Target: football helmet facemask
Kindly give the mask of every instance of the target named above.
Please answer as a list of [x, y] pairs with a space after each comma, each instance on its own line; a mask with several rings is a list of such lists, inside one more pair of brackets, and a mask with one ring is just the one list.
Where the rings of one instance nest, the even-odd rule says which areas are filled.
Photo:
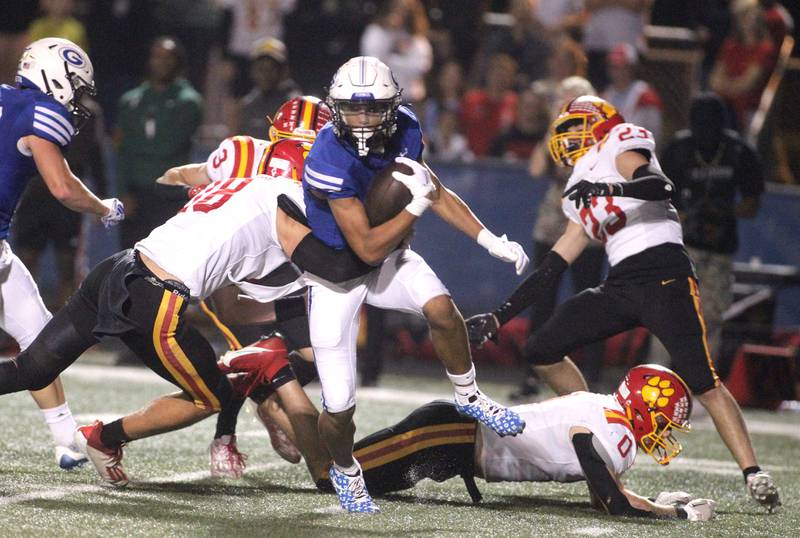
[[550, 128], [549, 150], [552, 158], [559, 166], [574, 166], [575, 162], [587, 152], [595, 144], [601, 141], [613, 127], [624, 122], [622, 115], [608, 102], [598, 97], [590, 95], [583, 95], [572, 100], [563, 106]]
[[349, 60], [338, 69], [332, 80], [326, 101], [331, 109], [337, 137], [353, 145], [361, 157], [372, 151], [380, 152], [396, 130], [397, 110], [401, 102], [401, 91], [389, 67], [375, 57], [359, 56]]
[[670, 370], [658, 365], [650, 364], [633, 367], [627, 374], [615, 393], [615, 397], [624, 409], [633, 429], [634, 436], [639, 446], [660, 464], [665, 465], [682, 451], [682, 445], [673, 437], [673, 431], [689, 432], [691, 428], [690, 421], [692, 406], [691, 394], [685, 382], [676, 374]]
[[313, 142], [324, 125], [332, 119], [331, 109], [317, 97], [309, 96], [300, 96], [292, 99], [283, 104], [279, 109], [271, 123], [269, 130], [269, 140], [274, 142], [283, 138], [301, 139]]
[[76, 132], [94, 114], [84, 100], [96, 94], [93, 67], [88, 56], [79, 46], [68, 40], [60, 38], [44, 38], [31, 43], [24, 51], [19, 62], [15, 81], [20, 87], [35, 88], [52, 97], [66, 108], [73, 116]]

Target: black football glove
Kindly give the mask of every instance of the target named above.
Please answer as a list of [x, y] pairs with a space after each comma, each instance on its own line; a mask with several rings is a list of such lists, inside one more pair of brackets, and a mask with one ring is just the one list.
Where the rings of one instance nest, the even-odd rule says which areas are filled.
[[466, 325], [468, 334], [469, 342], [476, 345], [481, 346], [489, 339], [497, 343], [498, 328], [497, 321], [493, 313], [485, 313], [469, 317], [466, 321]]
[[605, 196], [617, 196], [621, 195], [621, 189], [619, 185], [611, 183], [593, 183], [586, 180], [582, 180], [565, 191], [561, 198], [567, 197], [570, 200], [574, 201], [576, 209], [580, 210], [582, 204], [584, 208], [591, 208], [591, 198]]

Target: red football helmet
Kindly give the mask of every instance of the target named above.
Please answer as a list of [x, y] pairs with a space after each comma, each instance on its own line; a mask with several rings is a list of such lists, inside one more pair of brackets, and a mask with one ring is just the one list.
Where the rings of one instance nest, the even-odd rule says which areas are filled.
[[572, 100], [563, 106], [550, 128], [550, 135], [549, 148], [551, 156], [558, 166], [574, 166], [575, 162], [587, 152], [595, 144], [601, 141], [613, 127], [624, 122], [624, 118], [619, 113], [613, 105], [601, 98], [590, 95], [583, 95]]
[[291, 139], [280, 139], [272, 143], [264, 153], [258, 167], [258, 174], [265, 174], [274, 177], [291, 179], [301, 183], [303, 175], [304, 160], [311, 148], [311, 142], [305, 140]]
[[692, 407], [691, 394], [685, 382], [676, 374], [670, 370], [658, 365], [650, 364], [633, 367], [627, 374], [615, 393], [616, 398], [623, 407], [630, 422], [637, 442], [641, 448], [661, 465], [665, 465], [682, 451], [682, 446], [672, 435], [673, 430], [688, 432], [692, 429], [689, 421]]
[[279, 109], [271, 123], [269, 131], [269, 137], [271, 141], [288, 138], [298, 138], [313, 142], [318, 132], [332, 117], [330, 108], [318, 98], [311, 96], [300, 96], [285, 102]]

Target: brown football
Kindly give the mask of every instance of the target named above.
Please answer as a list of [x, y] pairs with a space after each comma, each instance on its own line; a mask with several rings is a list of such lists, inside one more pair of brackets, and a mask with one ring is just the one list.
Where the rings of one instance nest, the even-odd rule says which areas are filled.
[[413, 172], [409, 166], [394, 162], [377, 172], [369, 187], [364, 203], [370, 226], [377, 226], [391, 219], [404, 209], [407, 204], [411, 202], [412, 196], [407, 187], [392, 177], [392, 173], [396, 171], [409, 175]]

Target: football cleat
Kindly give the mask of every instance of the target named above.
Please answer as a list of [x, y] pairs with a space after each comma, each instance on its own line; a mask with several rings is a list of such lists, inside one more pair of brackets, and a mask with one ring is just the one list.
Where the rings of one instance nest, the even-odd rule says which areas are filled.
[[81, 466], [88, 461], [87, 456], [83, 453], [74, 445], [64, 446], [66, 445], [55, 446], [55, 458], [57, 463], [61, 469], [68, 470]]
[[495, 402], [478, 390], [472, 395], [466, 398], [466, 401], [462, 401], [462, 397], [456, 394], [455, 401], [456, 409], [460, 414], [471, 417], [483, 424], [502, 437], [510, 435], [514, 436], [522, 432], [525, 427], [525, 421], [515, 412]]
[[103, 479], [107, 482], [117, 487], [125, 487], [129, 481], [121, 463], [123, 455], [122, 444], [115, 449], [107, 447], [102, 443], [100, 436], [103, 426], [102, 421], [95, 421], [92, 425], [77, 427], [74, 436], [76, 446], [85, 453]]
[[281, 427], [265, 413], [257, 411], [257, 415], [259, 419], [265, 427], [268, 433], [273, 450], [283, 459], [290, 463], [295, 464], [299, 463], [303, 457], [295, 445]]
[[225, 477], [238, 479], [242, 477], [243, 472], [246, 466], [245, 461], [247, 456], [239, 452], [236, 443], [236, 435], [224, 435], [219, 438], [214, 439], [209, 447], [210, 465], [210, 470], [211, 476], [216, 478]]
[[764, 471], [748, 474], [746, 482], [748, 490], [755, 501], [766, 508], [769, 513], [773, 513], [779, 511], [782, 505], [777, 487], [776, 487], [772, 478], [768, 472]]
[[361, 468], [356, 460], [358, 468], [358, 474], [353, 477], [336, 469], [336, 465], [331, 465], [329, 472], [329, 478], [339, 499], [341, 507], [348, 512], [355, 513], [377, 513], [381, 511], [368, 493]]

